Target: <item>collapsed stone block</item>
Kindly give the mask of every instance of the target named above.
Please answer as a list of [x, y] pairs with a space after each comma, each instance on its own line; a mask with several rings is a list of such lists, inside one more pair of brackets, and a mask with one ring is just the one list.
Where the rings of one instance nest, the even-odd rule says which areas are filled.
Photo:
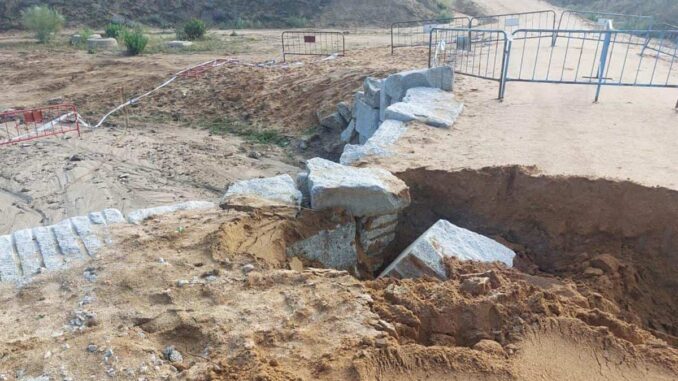
[[346, 102], [341, 102], [337, 104], [337, 112], [339, 113], [346, 123], [350, 122], [352, 119], [352, 109], [350, 105]]
[[170, 41], [166, 42], [166, 44], [167, 48], [172, 49], [182, 49], [191, 47], [194, 43], [190, 41], [182, 41], [176, 40], [174, 41]]
[[464, 261], [471, 260], [485, 262], [503, 262], [507, 267], [512, 267], [515, 254], [512, 250], [489, 238], [465, 229], [456, 226], [445, 220], [440, 220], [435, 224], [397, 257], [382, 273], [380, 277], [390, 276], [400, 278], [415, 278], [425, 276], [433, 276], [443, 280], [448, 278], [443, 262], [446, 257], [453, 257]]
[[361, 99], [357, 99], [355, 103], [356, 115], [356, 123], [355, 127], [357, 132], [360, 134], [361, 142], [362, 143], [371, 137], [379, 127], [379, 110], [372, 107]]
[[398, 213], [373, 217], [364, 217], [358, 220], [358, 233], [360, 245], [366, 257], [365, 263], [370, 270], [374, 271], [383, 265], [383, 253], [387, 246], [395, 239], [395, 235], [398, 222]]
[[333, 131], [337, 131], [339, 132], [343, 130], [347, 126], [348, 122], [341, 116], [339, 112], [335, 112], [331, 114], [324, 117], [319, 117], [321, 126]]
[[373, 156], [378, 157], [387, 157], [392, 155], [391, 146], [408, 130], [404, 122], [393, 120], [385, 120], [380, 126], [372, 137], [370, 137], [363, 145], [346, 145], [340, 159], [340, 163], [344, 165], [351, 165], [367, 157]]
[[342, 132], [340, 136], [340, 140], [344, 143], [349, 143], [354, 137], [356, 132], [355, 129], [355, 120], [351, 120], [351, 121], [346, 129]]
[[314, 158], [307, 162], [309, 173], [308, 181], [312, 208], [317, 210], [339, 208], [349, 211], [356, 217], [377, 216], [396, 213], [410, 204], [410, 198], [409, 189], [405, 183], [386, 170], [375, 168], [359, 168], [349, 167], [319, 158]]
[[0, 236], [0, 280], [4, 282], [11, 282], [19, 280], [22, 276], [21, 272], [15, 259], [14, 254], [13, 243], [11, 235]]
[[220, 202], [221, 208], [256, 207], [286, 207], [298, 210], [300, 209], [303, 197], [302, 192], [297, 189], [297, 185], [290, 175], [286, 174], [268, 178], [239, 181], [230, 186]]
[[427, 69], [415, 70], [398, 73], [391, 75], [385, 79], [380, 98], [380, 118], [382, 121], [387, 119], [385, 114], [386, 110], [389, 106], [402, 100], [410, 88], [421, 87], [437, 88], [446, 91], [453, 91], [454, 73], [451, 67], [445, 66]]
[[107, 50], [118, 50], [118, 41], [114, 38], [89, 38], [87, 41], [87, 46], [88, 50], [92, 51]]
[[144, 221], [152, 217], [170, 214], [182, 211], [211, 209], [216, 207], [215, 203], [204, 201], [190, 201], [171, 205], [160, 206], [152, 208], [136, 210], [129, 213], [128, 216], [128, 222], [132, 224], [140, 224]]
[[119, 223], [123, 213], [115, 209], [107, 209], [101, 212], [93, 212], [83, 216], [69, 218], [51, 226], [19, 230], [10, 235], [0, 236], [0, 282], [18, 282], [25, 281], [44, 270], [53, 270], [63, 268], [68, 262], [95, 256], [97, 252], [109, 243], [107, 226]]
[[384, 80], [371, 77], [367, 77], [364, 82], [364, 101], [373, 108], [380, 109], [381, 95], [381, 88], [382, 90]]
[[297, 242], [287, 248], [287, 255], [291, 257], [301, 257], [307, 260], [317, 262], [326, 267], [355, 272], [358, 261], [358, 253], [356, 243], [356, 224], [351, 218], [331, 229], [323, 230], [308, 238]]
[[463, 109], [463, 103], [456, 101], [453, 93], [434, 88], [419, 87], [408, 90], [406, 95], [401, 102], [393, 104], [386, 109], [385, 114], [385, 118], [406, 122], [417, 120], [433, 127], [447, 128], [451, 127], [459, 116]]

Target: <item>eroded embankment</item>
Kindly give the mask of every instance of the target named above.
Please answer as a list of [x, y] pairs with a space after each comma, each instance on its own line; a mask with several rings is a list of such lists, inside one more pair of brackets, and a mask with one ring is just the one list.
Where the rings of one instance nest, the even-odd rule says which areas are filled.
[[402, 214], [396, 241], [391, 248], [393, 254], [398, 253], [440, 218], [478, 232], [503, 240], [519, 253], [516, 268], [528, 273], [545, 272], [572, 279], [585, 284], [616, 302], [617, 307], [604, 304], [598, 307], [614, 314], [625, 320], [646, 327], [658, 336], [676, 345], [678, 333], [678, 304], [675, 291], [678, 287], [675, 276], [678, 262], [678, 192], [663, 188], [650, 188], [629, 182], [620, 182], [572, 177], [551, 177], [532, 174], [528, 169], [519, 167], [501, 167], [478, 170], [463, 170], [454, 172], [413, 169], [396, 174], [410, 186], [413, 204]]

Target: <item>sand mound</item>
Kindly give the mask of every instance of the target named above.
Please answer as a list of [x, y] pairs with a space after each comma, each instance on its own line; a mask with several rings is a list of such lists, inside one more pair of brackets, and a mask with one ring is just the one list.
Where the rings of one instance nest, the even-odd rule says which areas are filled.
[[[166, 377], [201, 380], [427, 380], [509, 380], [566, 379], [567, 372], [593, 379], [631, 373], [637, 379], [671, 379], [678, 370], [678, 352], [648, 332], [594, 308], [580, 287], [565, 279], [531, 276], [494, 266], [449, 262], [452, 280], [360, 281], [341, 271], [313, 269], [292, 271], [281, 249], [306, 229], [317, 229], [311, 216], [292, 221], [286, 216], [264, 211], [257, 213], [232, 212], [188, 213], [149, 221], [147, 225], [118, 227], [119, 245], [93, 262], [58, 273], [39, 275], [34, 282], [18, 290], [3, 285], [3, 313], [0, 322], [5, 328], [0, 334], [0, 374], [84, 378], [159, 379]], [[565, 360], [553, 365], [554, 345], [562, 346]], [[171, 345], [182, 357], [173, 362], [163, 353]], [[579, 351], [587, 351], [583, 368], [575, 359]], [[599, 376], [595, 358], [606, 363]], [[478, 278], [487, 278], [486, 282], [471, 281]]]

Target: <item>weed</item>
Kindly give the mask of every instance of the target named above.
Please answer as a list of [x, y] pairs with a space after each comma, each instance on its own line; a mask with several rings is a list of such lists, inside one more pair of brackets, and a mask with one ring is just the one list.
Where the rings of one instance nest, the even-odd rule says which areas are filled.
[[23, 26], [36, 34], [36, 37], [40, 43], [47, 43], [61, 30], [65, 21], [64, 17], [57, 11], [45, 6], [34, 6], [21, 12], [22, 22]]
[[144, 51], [149, 41], [149, 37], [145, 35], [143, 31], [139, 28], [136, 28], [133, 30], [125, 32], [124, 37], [124, 42], [127, 49], [128, 54], [132, 56], [140, 54]]
[[200, 39], [206, 34], [207, 28], [205, 24], [202, 20], [196, 19], [192, 19], [185, 24], [183, 28], [185, 34], [188, 40], [194, 41]]
[[110, 23], [106, 26], [105, 31], [105, 37], [118, 39], [123, 37], [125, 33], [128, 29], [125, 25], [117, 23]]
[[289, 138], [273, 130], [264, 130], [254, 127], [243, 121], [225, 117], [214, 119], [204, 124], [205, 127], [208, 128], [211, 133], [217, 135], [232, 134], [240, 136], [248, 141], [263, 144], [271, 144], [283, 147], [289, 145]]

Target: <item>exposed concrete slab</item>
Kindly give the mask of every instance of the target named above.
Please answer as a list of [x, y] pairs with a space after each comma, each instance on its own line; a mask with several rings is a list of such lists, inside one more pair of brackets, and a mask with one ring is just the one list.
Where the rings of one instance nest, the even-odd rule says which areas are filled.
[[50, 226], [56, 238], [59, 248], [67, 261], [87, 258], [87, 254], [85, 248], [83, 247], [79, 238], [76, 234], [70, 220], [64, 220], [57, 224]]
[[437, 88], [446, 91], [453, 91], [454, 73], [451, 67], [446, 66], [434, 68], [415, 70], [398, 73], [391, 75], [385, 79], [380, 98], [380, 118], [382, 121], [388, 119], [385, 113], [387, 108], [391, 105], [400, 101], [405, 97], [408, 90], [414, 88], [418, 87]]
[[346, 102], [341, 102], [337, 104], [337, 111], [347, 123], [351, 121], [352, 119], [352, 107]]
[[43, 267], [42, 260], [38, 247], [33, 238], [33, 234], [31, 229], [25, 229], [12, 233], [17, 254], [21, 264], [22, 271], [24, 276], [30, 276], [39, 273], [41, 268]]
[[104, 225], [106, 224], [106, 220], [102, 212], [90, 212], [88, 215], [89, 220], [94, 224], [99, 225]]
[[338, 111], [324, 117], [319, 117], [321, 125], [326, 128], [331, 130], [338, 131], [342, 131], [347, 126], [348, 122], [342, 117]]
[[64, 257], [61, 253], [55, 236], [49, 227], [37, 227], [32, 230], [34, 235], [45, 266], [48, 270], [52, 270], [61, 268], [65, 265]]
[[344, 165], [351, 165], [359, 161], [364, 158], [371, 156], [380, 157], [387, 157], [393, 154], [390, 147], [408, 130], [404, 122], [393, 120], [385, 120], [380, 126], [372, 137], [363, 145], [346, 145], [339, 162]]
[[396, 260], [383, 271], [380, 277], [389, 276], [401, 278], [414, 278], [424, 276], [433, 276], [443, 279], [448, 279], [443, 260], [447, 257], [455, 257], [460, 260], [465, 261], [469, 260], [485, 262], [501, 262], [511, 268], [515, 254], [512, 250], [489, 238], [468, 230], [456, 226], [445, 220], [440, 220], [435, 224], [398, 256]]
[[170, 41], [166, 42], [166, 46], [171, 49], [181, 49], [188, 48], [192, 46], [193, 46], [193, 42], [189, 41], [173, 40], [175, 41]]
[[114, 38], [93, 38], [89, 37], [87, 41], [87, 46], [89, 51], [110, 50], [118, 50], [118, 41]]
[[378, 168], [357, 168], [345, 166], [319, 158], [313, 158], [306, 163], [309, 170], [309, 187], [312, 208], [317, 210], [335, 208], [341, 208], [350, 212], [357, 217], [382, 215], [396, 213], [409, 205], [410, 201], [409, 189], [405, 183], [389, 172]]
[[354, 137], [356, 133], [355, 128], [355, 120], [351, 120], [351, 121], [346, 129], [341, 133], [340, 138], [341, 142], [345, 143], [349, 143]]
[[11, 235], [0, 236], [0, 281], [7, 282], [13, 282], [21, 279], [22, 275], [14, 248], [13, 240]]
[[448, 128], [453, 125], [463, 110], [463, 103], [456, 101], [453, 93], [447, 92], [439, 89], [419, 87], [408, 90], [406, 95], [402, 102], [395, 103], [387, 108], [385, 112], [385, 118], [406, 122], [417, 120], [433, 127]]
[[125, 217], [123, 215], [119, 210], [110, 208], [109, 209], [105, 209], [101, 212], [106, 220], [106, 224], [110, 225], [117, 224], [126, 223]]
[[139, 224], [148, 219], [157, 216], [170, 214], [182, 211], [212, 209], [217, 207], [215, 203], [204, 201], [189, 201], [186, 202], [170, 205], [161, 206], [152, 208], [135, 210], [128, 214], [128, 222], [132, 224]]
[[381, 96], [381, 91], [384, 84], [384, 80], [371, 77], [365, 79], [363, 87], [364, 87], [364, 101], [373, 108], [377, 109], [380, 108]]
[[78, 235], [82, 241], [90, 257], [95, 257], [98, 252], [103, 246], [102, 242], [92, 228], [92, 225], [88, 217], [80, 216], [71, 218], [70, 220]]
[[355, 103], [356, 113], [356, 124], [355, 126], [356, 130], [360, 135], [361, 143], [365, 141], [371, 137], [379, 127], [379, 110], [370, 106], [361, 99], [357, 99]]
[[309, 238], [295, 243], [287, 249], [287, 256], [302, 257], [311, 261], [317, 261], [326, 267], [343, 270], [354, 271], [358, 260], [358, 256], [355, 238], [356, 238], [356, 226], [354, 222], [337, 225], [334, 229], [324, 230]]
[[234, 183], [230, 186], [220, 202], [221, 208], [236, 207], [259, 207], [266, 206], [287, 207], [299, 210], [302, 202], [303, 196], [302, 192], [297, 189], [297, 184], [288, 174], [268, 178], [245, 180]]

